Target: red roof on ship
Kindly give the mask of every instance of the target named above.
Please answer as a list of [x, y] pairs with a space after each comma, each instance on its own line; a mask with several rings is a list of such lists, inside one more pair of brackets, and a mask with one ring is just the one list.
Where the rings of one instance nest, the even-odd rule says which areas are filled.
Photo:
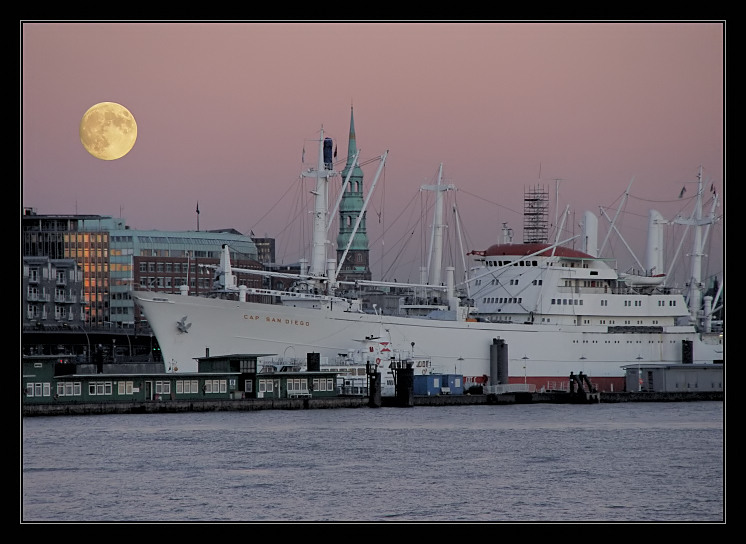
[[[499, 256], [503, 255], [510, 256], [525, 256], [534, 254], [545, 248], [547, 249], [536, 256], [548, 257], [552, 256], [553, 250], [549, 244], [543, 243], [526, 243], [524, 244], [495, 244], [491, 246], [484, 252], [484, 256]], [[584, 252], [566, 247], [560, 246], [554, 248], [554, 255], [560, 257], [583, 258], [593, 258], [592, 256]], [[474, 252], [480, 254], [482, 252]]]

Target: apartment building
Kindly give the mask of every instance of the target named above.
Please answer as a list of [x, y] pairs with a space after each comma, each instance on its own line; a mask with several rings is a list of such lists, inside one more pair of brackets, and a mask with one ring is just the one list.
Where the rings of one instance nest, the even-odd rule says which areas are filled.
[[[234, 267], [261, 269], [256, 245], [251, 238], [233, 229], [206, 231], [167, 231], [130, 229], [123, 219], [96, 215], [38, 215], [33, 208], [25, 208], [22, 217], [22, 256], [24, 260], [24, 280], [23, 284], [25, 319], [29, 316], [62, 316], [62, 321], [69, 320], [72, 311], [73, 317], [82, 319], [84, 326], [90, 328], [134, 328], [140, 324], [139, 312], [129, 294], [133, 287], [178, 293], [181, 285], [188, 285], [190, 294], [203, 294], [211, 289], [215, 265], [219, 264], [223, 245], [228, 244]], [[45, 285], [43, 290], [31, 280], [33, 273], [38, 281], [46, 274], [54, 274], [50, 281], [56, 281], [59, 271], [67, 270], [65, 279], [70, 280], [73, 273], [70, 268], [73, 263], [78, 267], [73, 277], [80, 278], [80, 285], [70, 287], [64, 296], [79, 299], [78, 306], [73, 303], [51, 305], [52, 294], [62, 294], [62, 286]], [[262, 276], [239, 276], [239, 283], [252, 287], [263, 287]], [[37, 262], [26, 258], [42, 258]], [[50, 300], [43, 300], [45, 292]]]

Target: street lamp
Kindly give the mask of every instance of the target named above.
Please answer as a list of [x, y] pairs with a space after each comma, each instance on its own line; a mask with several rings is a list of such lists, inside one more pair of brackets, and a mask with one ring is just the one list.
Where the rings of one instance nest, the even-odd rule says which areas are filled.
[[130, 339], [127, 330], [125, 329], [124, 331], [128, 342], [129, 350], [129, 354], [130, 360], [132, 357], [132, 348]]
[[639, 354], [636, 358], [638, 361], [638, 392], [642, 391], [643, 378], [642, 377], [642, 372], [639, 361], [643, 359]]
[[524, 379], [524, 385], [528, 384], [527, 383], [527, 364], [526, 362], [529, 358], [525, 355], [521, 358], [523, 359]]
[[91, 349], [90, 344], [90, 340], [84, 325], [83, 324], [82, 328], [87, 340], [87, 346], [88, 344], [86, 355], [86, 363], [90, 363], [90, 351]]

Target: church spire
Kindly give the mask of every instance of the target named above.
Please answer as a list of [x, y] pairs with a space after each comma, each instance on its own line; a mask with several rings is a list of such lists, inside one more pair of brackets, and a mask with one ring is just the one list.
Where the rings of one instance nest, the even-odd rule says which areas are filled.
[[[339, 232], [337, 238], [337, 256], [339, 261], [349, 244], [349, 250], [346, 255], [345, 262], [341, 264], [340, 278], [349, 280], [358, 279], [371, 280], [371, 275], [369, 267], [369, 244], [366, 226], [365, 214], [362, 210], [364, 203], [363, 172], [355, 158], [358, 153], [354, 121], [354, 112], [351, 105], [350, 129], [348, 143], [348, 152], [346, 165], [340, 174], [343, 180], [349, 179], [349, 185], [345, 189], [340, 202], [339, 213]], [[354, 227], [362, 214], [357, 231], [353, 234]]]
[[348, 169], [353, 166], [352, 161], [357, 151], [356, 139], [354, 123], [354, 113], [352, 105], [351, 110], [350, 126], [348, 142], [348, 154], [347, 158], [346, 169]]
[[350, 127], [348, 141], [348, 152], [346, 164], [342, 173], [343, 179], [351, 168], [353, 169], [352, 176], [359, 178], [362, 182], [363, 173], [362, 170], [359, 166], [359, 160], [357, 164], [353, 164], [354, 158], [358, 151], [356, 141], [356, 137], [354, 121], [354, 109], [351, 105]]

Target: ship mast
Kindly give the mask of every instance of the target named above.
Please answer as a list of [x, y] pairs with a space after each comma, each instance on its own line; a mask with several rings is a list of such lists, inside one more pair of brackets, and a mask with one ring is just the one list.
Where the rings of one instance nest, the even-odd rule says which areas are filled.
[[441, 162], [439, 169], [438, 180], [436, 185], [423, 185], [420, 190], [428, 190], [435, 191], [436, 200], [435, 201], [434, 220], [432, 226], [429, 265], [429, 271], [430, 285], [438, 286], [440, 284], [442, 261], [442, 250], [443, 230], [444, 228], [442, 216], [442, 200], [443, 192], [449, 190], [455, 190], [455, 185], [451, 184], [447, 185], [442, 185], [442, 174], [443, 166]]
[[702, 219], [702, 169], [701, 166], [697, 176], [698, 182], [694, 223], [694, 236], [691, 265], [690, 311], [692, 319], [696, 322], [698, 312], [701, 306], [701, 301], [703, 285], [701, 280], [702, 246], [702, 235], [701, 231]]
[[700, 166], [697, 176], [697, 183], [698, 185], [694, 211], [691, 218], [687, 219], [679, 217], [673, 221], [676, 223], [694, 227], [693, 244], [691, 256], [691, 275], [689, 281], [689, 304], [690, 318], [693, 323], [698, 324], [698, 318], [701, 314], [702, 296], [704, 287], [701, 276], [701, 270], [703, 253], [702, 240], [702, 233], [701, 229], [705, 225], [709, 226], [715, 222], [714, 209], [717, 203], [717, 194], [713, 203], [713, 209], [708, 218], [703, 218], [702, 211], [703, 179], [702, 181], [702, 167]]
[[326, 268], [326, 250], [328, 242], [326, 238], [328, 210], [328, 192], [329, 178], [337, 174], [332, 168], [331, 155], [331, 138], [329, 140], [327, 153], [329, 160], [325, 162], [325, 152], [326, 142], [322, 125], [320, 134], [318, 164], [316, 171], [312, 168], [302, 174], [302, 176], [316, 178], [315, 188], [312, 192], [315, 197], [313, 225], [313, 237], [311, 261], [309, 275], [316, 277], [324, 275]]

